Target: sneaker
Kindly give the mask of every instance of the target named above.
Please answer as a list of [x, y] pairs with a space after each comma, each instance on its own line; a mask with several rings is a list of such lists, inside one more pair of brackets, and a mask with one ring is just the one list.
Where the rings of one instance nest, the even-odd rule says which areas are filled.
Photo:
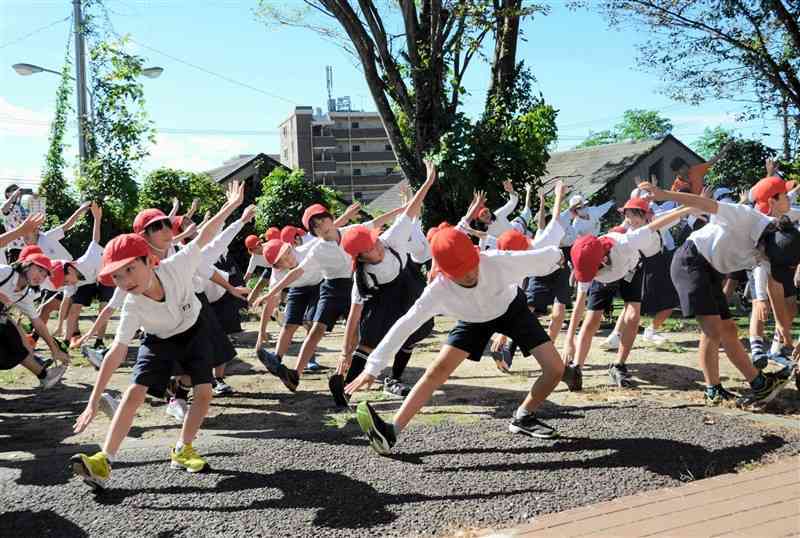
[[704, 394], [704, 401], [706, 406], [716, 406], [726, 401], [734, 400], [739, 396], [727, 390], [720, 384], [715, 385], [717, 386], [706, 387]]
[[666, 338], [655, 330], [653, 327], [646, 327], [643, 334], [643, 338], [647, 341], [656, 345], [663, 344], [666, 340]]
[[383, 393], [392, 396], [396, 397], [405, 398], [410, 392], [410, 388], [398, 380], [393, 378], [388, 377], [384, 379], [383, 388]]
[[396, 441], [393, 425], [385, 423], [368, 403], [369, 402], [363, 401], [358, 404], [356, 413], [356, 417], [360, 427], [368, 437], [370, 445], [378, 454], [387, 455], [391, 452], [391, 448], [395, 445]]
[[99, 402], [99, 410], [105, 414], [109, 419], [113, 419], [120, 402], [108, 393], [103, 393]]
[[188, 405], [186, 400], [172, 397], [170, 400], [166, 408], [165, 412], [169, 415], [176, 419], [176, 421], [182, 423], [184, 420], [188, 411]]
[[224, 381], [224, 378], [215, 378], [212, 382], [212, 391], [214, 396], [226, 396], [234, 394], [234, 390]]
[[751, 387], [749, 393], [739, 397], [736, 402], [739, 407], [748, 407], [754, 405], [765, 405], [774, 399], [788, 382], [789, 378], [783, 378], [773, 373], [762, 373], [766, 381], [762, 388], [757, 390]]
[[101, 349], [101, 348], [105, 349], [104, 339], [97, 337], [92, 347], [96, 349]]
[[81, 348], [81, 354], [85, 357], [96, 370], [99, 370], [102, 364], [105, 355], [107, 351], [105, 348], [92, 348], [87, 345], [83, 345]]
[[320, 364], [316, 362], [316, 358], [312, 357], [309, 362], [304, 369], [304, 373], [316, 373], [320, 372], [323, 368]]
[[751, 362], [757, 369], [762, 370], [768, 365], [769, 355], [766, 351], [764, 342], [761, 340], [751, 341]]
[[611, 382], [616, 386], [622, 388], [628, 388], [632, 386], [631, 377], [625, 364], [611, 364], [608, 372]]
[[337, 406], [340, 407], [347, 407], [349, 403], [349, 397], [345, 392], [344, 376], [341, 374], [334, 374], [329, 377], [328, 382], [329, 389]]
[[278, 376], [281, 364], [280, 358], [274, 353], [267, 350], [266, 347], [262, 346], [257, 351], [257, 358], [272, 375]]
[[183, 469], [191, 473], [196, 473], [206, 469], [207, 463], [193, 448], [191, 444], [185, 444], [178, 453], [175, 448], [171, 452], [171, 468], [176, 469]]
[[558, 433], [555, 429], [543, 422], [537, 419], [535, 415], [527, 415], [520, 419], [515, 417], [509, 425], [509, 431], [512, 433], [518, 433], [541, 439], [552, 439], [558, 437]]
[[50, 389], [60, 381], [66, 370], [66, 365], [60, 365], [48, 369], [45, 378], [40, 380], [40, 389], [45, 390]]
[[296, 370], [288, 368], [282, 364], [280, 364], [278, 370], [277, 375], [286, 387], [292, 392], [296, 392], [300, 382], [300, 378], [298, 373]]
[[110, 477], [111, 471], [111, 465], [106, 455], [102, 451], [90, 456], [81, 453], [76, 454], [70, 458], [71, 465], [73, 473], [81, 479], [94, 490], [104, 490]]
[[614, 351], [619, 349], [620, 341], [620, 336], [617, 332], [612, 332], [600, 345], [599, 347], [604, 350], [610, 351]]
[[564, 370], [562, 380], [567, 386], [569, 391], [574, 392], [578, 392], [582, 390], [582, 369], [576, 365], [567, 365]]
[[789, 346], [781, 346], [777, 352], [771, 352], [767, 358], [772, 361], [785, 368], [794, 368], [796, 365], [795, 361], [793, 361], [791, 357], [793, 353], [793, 348]]

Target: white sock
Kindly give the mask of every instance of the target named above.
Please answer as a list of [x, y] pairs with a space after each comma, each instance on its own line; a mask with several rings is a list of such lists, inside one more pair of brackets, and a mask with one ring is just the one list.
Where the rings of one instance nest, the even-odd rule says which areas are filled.
[[514, 417], [514, 418], [519, 419], [523, 419], [523, 418], [532, 414], [532, 412], [528, 410], [521, 406], [520, 407], [519, 406], [515, 412]]

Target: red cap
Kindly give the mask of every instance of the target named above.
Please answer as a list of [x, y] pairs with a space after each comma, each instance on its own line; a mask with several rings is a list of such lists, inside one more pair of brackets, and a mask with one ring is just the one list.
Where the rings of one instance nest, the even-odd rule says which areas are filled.
[[180, 215], [172, 219], [172, 230], [174, 235], [178, 235], [183, 231], [182, 228], [185, 217], [184, 215]]
[[611, 249], [615, 243], [612, 239], [606, 236], [598, 238], [592, 235], [585, 235], [578, 238], [573, 245], [570, 252], [576, 279], [579, 282], [589, 282], [593, 280], [599, 270], [602, 261]]
[[274, 265], [292, 246], [288, 243], [284, 242], [279, 239], [271, 239], [264, 245], [262, 253], [267, 262], [271, 265]]
[[275, 227], [271, 227], [265, 232], [265, 237], [267, 241], [274, 239], [280, 239], [281, 237], [281, 231], [279, 228]]
[[34, 253], [29, 255], [23, 260], [23, 263], [35, 265], [45, 270], [49, 273], [52, 269], [52, 263], [50, 259], [45, 255], [40, 253]]
[[310, 226], [310, 220], [314, 217], [321, 214], [329, 213], [328, 209], [324, 205], [320, 204], [313, 204], [307, 208], [304, 212], [302, 219], [302, 223], [306, 230], [311, 231]]
[[371, 250], [375, 245], [380, 234], [379, 230], [362, 225], [358, 225], [348, 229], [343, 235], [340, 244], [343, 250], [349, 254], [353, 258], [354, 262], [358, 255], [364, 252]]
[[438, 226], [430, 228], [427, 233], [426, 237], [429, 243], [430, 243], [437, 232], [447, 228], [452, 227], [452, 225], [446, 221], [442, 221]]
[[44, 254], [43, 250], [37, 245], [26, 245], [20, 252], [18, 256], [18, 260], [22, 262], [28, 257], [34, 254]]
[[509, 229], [502, 233], [497, 239], [497, 249], [502, 250], [523, 251], [530, 249], [530, 244], [527, 237], [525, 235], [514, 229]]
[[478, 250], [468, 237], [463, 233], [454, 228], [450, 227], [442, 229], [435, 234], [431, 243], [432, 255], [438, 269], [443, 275], [451, 279], [458, 279], [477, 267], [480, 261]]
[[642, 211], [646, 213], [651, 212], [649, 200], [644, 198], [634, 197], [630, 198], [620, 210], [620, 212], [624, 212], [627, 209], [633, 209]]
[[55, 289], [61, 288], [64, 284], [65, 276], [65, 265], [66, 261], [62, 260], [56, 260], [52, 261], [50, 273], [50, 280]]
[[259, 242], [260, 240], [258, 236], [254, 235], [250, 235], [245, 238], [244, 243], [247, 249], [251, 251], [258, 248]]
[[292, 243], [297, 237], [301, 237], [304, 235], [304, 231], [301, 229], [291, 225], [287, 225], [281, 230], [280, 235], [281, 240], [287, 243]]
[[155, 208], [151, 208], [140, 211], [134, 219], [133, 227], [134, 233], [142, 233], [148, 225], [161, 220], [169, 220], [169, 217], [159, 209]]
[[772, 176], [761, 179], [751, 190], [751, 196], [758, 210], [765, 214], [769, 212], [769, 199], [779, 194], [788, 192], [794, 188], [794, 182], [785, 182], [782, 178], [775, 176]]
[[98, 281], [107, 286], [113, 287], [114, 285], [111, 274], [127, 265], [139, 257], [150, 257], [150, 250], [147, 242], [144, 238], [137, 234], [124, 234], [116, 237], [109, 241], [104, 250], [102, 261], [103, 263], [102, 267], [98, 274]]

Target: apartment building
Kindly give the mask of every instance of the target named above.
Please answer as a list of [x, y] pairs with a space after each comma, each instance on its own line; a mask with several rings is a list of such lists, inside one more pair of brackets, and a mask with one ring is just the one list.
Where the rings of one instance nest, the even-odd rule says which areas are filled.
[[303, 169], [307, 177], [318, 183], [334, 187], [348, 197], [368, 203], [403, 179], [383, 125], [377, 112], [343, 111], [323, 113], [319, 108], [315, 111], [309, 106], [298, 106], [280, 126], [281, 153], [280, 162], [287, 167]]

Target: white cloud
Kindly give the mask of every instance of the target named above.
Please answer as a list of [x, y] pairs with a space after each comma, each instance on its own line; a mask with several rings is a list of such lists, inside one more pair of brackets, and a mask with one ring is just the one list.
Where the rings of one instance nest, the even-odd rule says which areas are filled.
[[669, 116], [673, 124], [676, 128], [698, 128], [702, 130], [706, 127], [714, 127], [719, 125], [726, 126], [733, 126], [737, 123], [736, 118], [736, 114], [732, 113], [710, 113], [708, 114], [697, 114], [679, 115]]
[[0, 133], [21, 137], [43, 138], [47, 138], [49, 131], [49, 127], [53, 112], [51, 111], [39, 111], [15, 105], [10, 102], [4, 97], [0, 96]]
[[169, 167], [195, 171], [206, 171], [222, 165], [224, 161], [241, 154], [255, 153], [262, 151], [254, 141], [224, 136], [198, 135], [179, 135], [158, 133], [156, 137], [156, 143], [151, 147], [150, 155], [144, 164], [145, 170], [150, 170], [160, 167]]

